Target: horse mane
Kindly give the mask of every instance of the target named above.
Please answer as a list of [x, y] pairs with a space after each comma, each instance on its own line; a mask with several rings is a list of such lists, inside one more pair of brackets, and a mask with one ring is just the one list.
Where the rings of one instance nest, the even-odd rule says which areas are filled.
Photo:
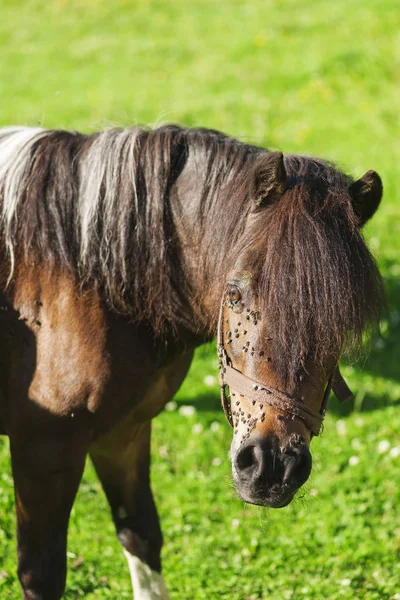
[[309, 341], [326, 352], [343, 345], [346, 339], [359, 340], [366, 324], [378, 317], [382, 296], [379, 273], [358, 229], [348, 192], [350, 179], [333, 166], [317, 159], [286, 155], [285, 163], [289, 178], [289, 188], [279, 201], [266, 207], [246, 226], [252, 207], [251, 197], [253, 166], [263, 149], [243, 143], [212, 130], [184, 128], [170, 125], [151, 130], [139, 128], [111, 129], [90, 136], [72, 132], [25, 128], [0, 130], [0, 235], [7, 250], [11, 275], [21, 262], [30, 260], [32, 256], [69, 268], [80, 283], [98, 286], [108, 305], [133, 320], [148, 320], [156, 332], [182, 323], [193, 328], [193, 305], [201, 303], [184, 271], [178, 221], [170, 199], [179, 176], [194, 156], [197, 199], [184, 199], [192, 203], [193, 221], [203, 250], [197, 261], [198, 277], [209, 290], [214, 288], [214, 301], [208, 317], [210, 329], [214, 329], [226, 274], [245, 247], [257, 274], [258, 292], [263, 309], [272, 315], [273, 337], [282, 359], [282, 370], [286, 370], [287, 358], [310, 355]]
[[[20, 262], [32, 262], [32, 255], [51, 264], [58, 264], [70, 269], [80, 284], [97, 285], [109, 306], [133, 320], [149, 320], [156, 332], [183, 323], [193, 328], [192, 298], [194, 291], [184, 276], [176, 224], [172, 212], [170, 192], [190, 155], [196, 158], [196, 184], [198, 188], [198, 208], [195, 219], [208, 248], [199, 264], [199, 277], [201, 268], [210, 262], [209, 251], [217, 249], [209, 218], [212, 213], [220, 220], [217, 199], [229, 180], [236, 176], [243, 180], [248, 157], [261, 150], [239, 142], [219, 132], [202, 129], [188, 129], [167, 124], [152, 131], [137, 127], [110, 129], [90, 135], [23, 127], [0, 130], [0, 236], [6, 248], [10, 263], [10, 278]], [[239, 204], [237, 212], [238, 216], [244, 212]]]

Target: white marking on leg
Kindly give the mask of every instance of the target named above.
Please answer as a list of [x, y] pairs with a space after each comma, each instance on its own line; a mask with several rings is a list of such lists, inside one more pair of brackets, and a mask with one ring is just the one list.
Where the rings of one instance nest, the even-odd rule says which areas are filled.
[[170, 600], [170, 597], [167, 591], [163, 577], [161, 574], [153, 570], [145, 563], [137, 557], [132, 555], [124, 549], [124, 553], [127, 559], [131, 576], [132, 583], [134, 594], [134, 600]]

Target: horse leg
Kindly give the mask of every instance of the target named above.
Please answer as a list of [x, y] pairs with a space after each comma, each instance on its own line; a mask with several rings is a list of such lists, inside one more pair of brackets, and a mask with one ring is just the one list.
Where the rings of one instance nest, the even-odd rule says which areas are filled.
[[58, 440], [53, 443], [33, 442], [16, 443], [11, 436], [10, 441], [12, 465], [15, 489], [17, 524], [18, 554], [18, 574], [22, 588], [24, 600], [59, 600], [63, 595], [66, 576], [66, 549], [69, 514], [79, 485], [84, 466], [86, 452], [77, 450], [74, 445], [58, 445]]
[[169, 598], [161, 572], [161, 562], [160, 555], [162, 544], [162, 536], [157, 512], [150, 486], [150, 443], [151, 423], [149, 421], [139, 425], [120, 427], [112, 434], [94, 445], [91, 451], [92, 460], [109, 502], [118, 537], [123, 547], [129, 566], [135, 600], [165, 600]]
[[135, 600], [168, 600], [169, 598], [161, 572], [161, 559], [162, 535], [157, 512], [150, 485], [150, 452], [151, 420], [175, 394], [186, 375], [192, 359], [193, 351], [187, 351], [182, 355], [178, 356], [169, 366], [159, 370], [139, 407], [132, 413], [128, 419], [120, 424], [110, 433], [98, 440], [91, 448], [90, 455], [109, 502], [118, 537], [122, 545], [129, 564]]

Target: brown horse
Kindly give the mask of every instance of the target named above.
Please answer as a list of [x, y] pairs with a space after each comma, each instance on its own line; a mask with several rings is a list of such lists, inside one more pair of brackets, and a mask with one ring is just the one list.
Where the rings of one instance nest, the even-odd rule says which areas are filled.
[[[136, 599], [151, 600], [168, 598], [161, 574], [161, 532], [149, 482], [150, 422], [177, 391], [187, 372], [195, 347], [219, 333], [223, 403], [234, 430], [231, 455], [237, 493], [247, 502], [276, 507], [285, 506], [311, 473], [310, 439], [318, 433], [338, 359], [344, 347], [360, 340], [366, 326], [377, 319], [383, 300], [380, 276], [359, 230], [378, 208], [382, 193], [380, 177], [372, 170], [356, 182], [320, 159], [271, 152], [233, 140], [218, 132], [167, 126], [151, 131], [135, 128], [109, 131], [87, 136], [69, 132], [22, 128], [7, 129], [0, 132], [1, 337], [0, 352], [0, 429], [9, 436], [16, 499], [19, 575], [25, 600], [58, 600], [63, 594], [66, 571], [66, 542], [69, 514], [89, 452], [108, 499], [119, 538], [129, 562]], [[225, 396], [225, 386], [231, 386], [231, 398]]]

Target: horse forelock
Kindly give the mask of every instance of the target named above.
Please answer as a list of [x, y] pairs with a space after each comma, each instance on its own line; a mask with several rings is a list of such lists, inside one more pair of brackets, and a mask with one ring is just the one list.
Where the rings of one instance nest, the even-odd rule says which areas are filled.
[[382, 280], [374, 260], [366, 245], [359, 229], [349, 193], [351, 179], [333, 166], [318, 159], [290, 155], [284, 158], [290, 186], [280, 199], [260, 212], [249, 234], [246, 256], [250, 257], [250, 268], [256, 275], [256, 290], [261, 312], [267, 317], [275, 366], [283, 380], [289, 381], [312, 363], [321, 366], [331, 357], [338, 356], [340, 352], [360, 343], [365, 328], [378, 322], [384, 301]]

